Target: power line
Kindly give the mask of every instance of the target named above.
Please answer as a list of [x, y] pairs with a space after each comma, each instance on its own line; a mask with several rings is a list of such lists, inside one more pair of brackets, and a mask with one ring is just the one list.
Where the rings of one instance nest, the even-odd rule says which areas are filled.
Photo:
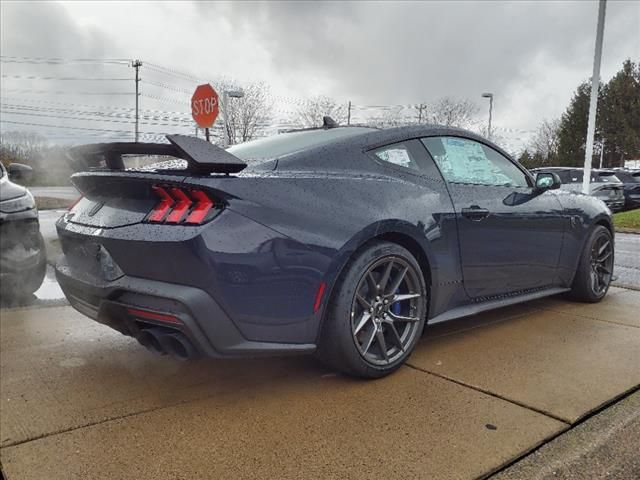
[[[94, 118], [89, 118], [56, 114], [50, 115], [43, 113], [20, 112], [12, 111], [0, 110], [0, 113], [3, 113], [13, 115], [23, 115], [37, 117], [74, 120], [113, 123], [120, 123], [134, 125], [135, 123], [135, 116], [130, 122], [125, 119], [116, 119]], [[188, 124], [152, 122], [139, 122], [139, 124], [157, 126], [171, 126], [176, 127], [191, 128], [193, 124]]]
[[134, 80], [131, 78], [107, 78], [85, 77], [63, 77], [43, 76], [27, 75], [29, 76], [17, 75], [2, 75], [2, 78], [14, 79], [33, 80], [44, 80], [67, 81], [127, 81]]
[[135, 95], [131, 92], [97, 92], [59, 91], [43, 90], [21, 89], [3, 89], [3, 92], [7, 93], [18, 94], [44, 94], [67, 95], [105, 95], [109, 96], [124, 95]]
[[[131, 119], [135, 118], [131, 111], [125, 112], [113, 112], [91, 111], [65, 108], [47, 107], [42, 107], [26, 105], [12, 104], [2, 104], [2, 108], [10, 110], [14, 110], [24, 112], [35, 112], [58, 113], [111, 118], [127, 118]], [[182, 116], [158, 115], [154, 113], [143, 113], [140, 117], [146, 120], [156, 120], [180, 122], [187, 123], [192, 126], [193, 122], [188, 116]]]
[[[69, 102], [60, 102], [48, 100], [38, 99], [22, 98], [18, 99], [14, 98], [6, 98], [5, 96], [4, 100], [8, 100], [14, 102], [24, 102], [40, 104], [66, 106], [88, 108], [98, 110], [116, 110], [133, 112], [135, 108], [127, 107], [122, 107], [88, 104], [81, 104]], [[154, 113], [162, 113], [178, 115], [189, 115], [184, 112], [170, 111], [164, 110], [142, 109], [141, 112]]]
[[[127, 130], [123, 130], [103, 129], [97, 128], [81, 127], [58, 125], [44, 124], [38, 123], [24, 122], [12, 121], [1, 119], [0, 123], [6, 123], [18, 125], [31, 126], [51, 128], [58, 128], [70, 130], [94, 131], [103, 132], [124, 133], [131, 134], [131, 132]], [[158, 135], [166, 135], [162, 132], [140, 132], [142, 133], [146, 133]]]
[[88, 58], [79, 58], [73, 59], [57, 58], [35, 57], [0, 56], [0, 63], [15, 63], [38, 64], [46, 64], [50, 65], [69, 64], [123, 64], [127, 65], [130, 61], [127, 59], [110, 59]]

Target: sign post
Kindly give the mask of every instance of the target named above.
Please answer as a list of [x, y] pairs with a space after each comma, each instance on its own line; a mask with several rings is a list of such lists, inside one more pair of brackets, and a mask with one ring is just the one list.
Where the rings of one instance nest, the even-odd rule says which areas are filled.
[[210, 134], [209, 130], [213, 125], [219, 113], [219, 98], [217, 93], [210, 84], [205, 84], [197, 86], [191, 99], [192, 117], [198, 126], [205, 129], [205, 139], [210, 142]]

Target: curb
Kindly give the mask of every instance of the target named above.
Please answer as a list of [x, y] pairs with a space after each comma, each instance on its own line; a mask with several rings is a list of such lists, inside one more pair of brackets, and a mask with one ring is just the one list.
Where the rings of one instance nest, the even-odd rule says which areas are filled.
[[616, 233], [621, 233], [636, 234], [640, 234], [640, 229], [627, 228], [621, 227], [616, 227], [614, 229]]

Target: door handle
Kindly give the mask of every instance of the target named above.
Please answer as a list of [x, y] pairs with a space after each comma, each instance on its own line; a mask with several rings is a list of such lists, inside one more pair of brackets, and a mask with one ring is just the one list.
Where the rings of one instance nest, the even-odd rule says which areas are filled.
[[473, 221], [480, 221], [489, 216], [490, 213], [489, 210], [482, 208], [476, 205], [472, 205], [471, 207], [461, 209], [461, 212], [464, 217], [468, 218]]

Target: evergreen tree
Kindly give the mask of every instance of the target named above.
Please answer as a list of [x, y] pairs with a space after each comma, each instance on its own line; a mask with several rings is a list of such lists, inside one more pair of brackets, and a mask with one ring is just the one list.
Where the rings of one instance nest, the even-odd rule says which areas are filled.
[[586, 137], [591, 87], [589, 83], [584, 82], [577, 89], [571, 101], [569, 106], [561, 118], [558, 133], [558, 165], [567, 166], [578, 166], [582, 165], [584, 161]]
[[598, 111], [598, 123], [600, 127], [600, 137], [605, 139], [604, 165], [609, 167], [624, 166], [624, 160], [640, 158], [640, 64], [635, 64], [629, 60], [625, 60], [622, 68], [602, 89], [603, 102]]
[[[626, 59], [621, 70], [606, 84], [600, 86], [596, 122], [596, 142], [605, 139], [604, 166], [623, 166], [625, 160], [640, 158], [640, 65]], [[561, 118], [558, 133], [558, 160], [556, 164], [570, 166], [582, 166], [584, 162], [591, 85], [586, 81], [578, 87], [567, 109]]]

